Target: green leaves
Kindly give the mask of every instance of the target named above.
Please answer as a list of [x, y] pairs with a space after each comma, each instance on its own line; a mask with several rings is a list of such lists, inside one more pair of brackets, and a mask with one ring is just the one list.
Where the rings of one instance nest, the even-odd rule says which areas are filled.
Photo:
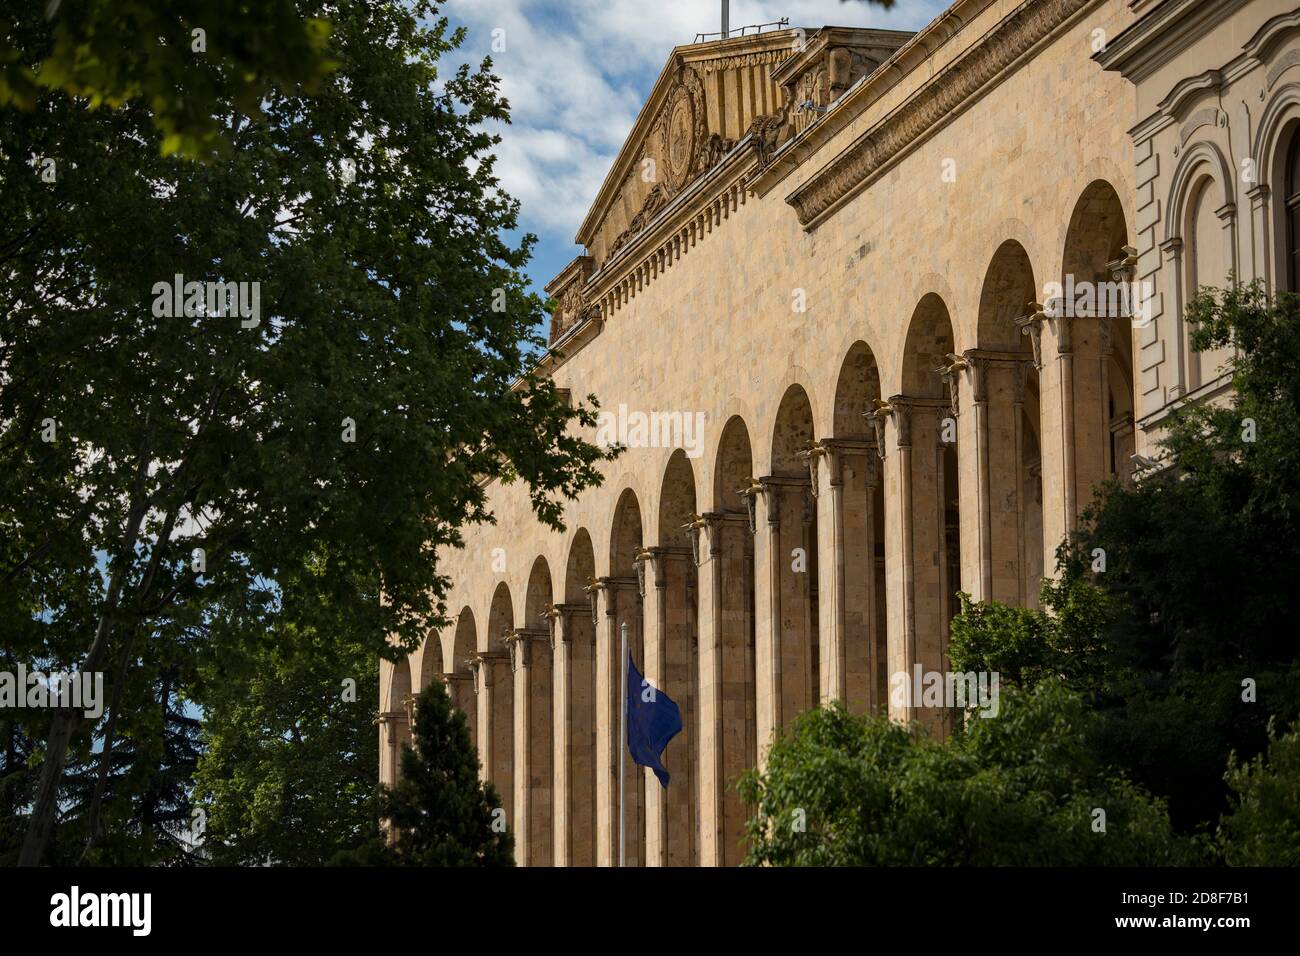
[[116, 109], [133, 100], [142, 100], [151, 112], [153, 124], [162, 135], [161, 155], [180, 153], [191, 158], [206, 158], [227, 147], [219, 112], [230, 104], [246, 115], [257, 113], [260, 101], [274, 91], [289, 95], [312, 95], [339, 64], [327, 55], [332, 26], [324, 17], [303, 17], [296, 0], [167, 0], [158, 3], [147, 0], [71, 0], [46, 4], [48, 28], [37, 44], [12, 31], [0, 37], [0, 105], [32, 110], [47, 90], [82, 98], [90, 109]]
[[[517, 203], [500, 191], [481, 118], [506, 115], [494, 76], [463, 68], [431, 85], [435, 63], [459, 38], [428, 2], [258, 4], [196, 0], [185, 4], [89, 4], [85, 21], [47, 23], [36, 9], [19, 14], [5, 37], [32, 69], [72, 42], [63, 80], [102, 85], [105, 96], [141, 89], [115, 109], [98, 109], [35, 84], [31, 110], [0, 108], [0, 605], [16, 624], [15, 652], [109, 670], [129, 653], [151, 662], [172, 654], [188, 682], [201, 654], [232, 665], [252, 636], [269, 632], [368, 642], [374, 655], [412, 647], [443, 620], [438, 549], [459, 546], [464, 525], [490, 520], [485, 487], [492, 480], [520, 480], [540, 520], [558, 527], [564, 502], [598, 480], [606, 452], [578, 436], [591, 411], [528, 370], [542, 313], [521, 272], [534, 240], [507, 241], [517, 226]], [[252, 326], [231, 315], [156, 313], [154, 285], [240, 283], [259, 292], [260, 320]], [[208, 66], [191, 73], [179, 31], [218, 13], [230, 16], [208, 32]], [[165, 159], [161, 149], [207, 143], [214, 129], [230, 148], [206, 165]], [[366, 629], [317, 630], [312, 601], [365, 617]], [[321, 72], [310, 96], [307, 63], [325, 35], [312, 16], [329, 19], [329, 72]], [[106, 37], [123, 40], [119, 60], [107, 59], [98, 46]], [[32, 156], [54, 159], [56, 178], [43, 180]], [[149, 707], [132, 687], [121, 707]], [[32, 762], [59, 765], [59, 747]], [[75, 746], [84, 746], [96, 729], [81, 726]], [[42, 440], [46, 421], [58, 438]]]
[[[749, 772], [741, 781], [740, 794], [755, 811], [748, 825], [749, 865], [849, 866], [1168, 865], [1199, 860], [1198, 844], [1175, 836], [1162, 803], [1091, 757], [1087, 739], [1093, 721], [1079, 698], [1055, 681], [1046, 681], [1032, 691], [1005, 691], [999, 718], [970, 718], [964, 731], [945, 744], [883, 718], [850, 716], [839, 704], [801, 715], [771, 748], [764, 773]], [[1104, 810], [1104, 831], [1098, 828], [1097, 809]]]

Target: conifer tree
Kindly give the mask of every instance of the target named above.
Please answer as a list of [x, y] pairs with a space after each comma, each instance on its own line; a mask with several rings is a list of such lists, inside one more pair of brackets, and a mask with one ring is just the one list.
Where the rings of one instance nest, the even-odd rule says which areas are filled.
[[487, 867], [513, 866], [514, 839], [506, 825], [499, 797], [493, 785], [478, 780], [479, 761], [463, 713], [453, 707], [442, 684], [435, 680], [417, 697], [413, 735], [415, 747], [403, 749], [401, 781], [393, 788], [386, 788], [381, 795], [381, 814], [396, 833], [396, 840], [378, 856], [362, 854], [359, 861], [395, 865], [446, 867], [482, 866]]

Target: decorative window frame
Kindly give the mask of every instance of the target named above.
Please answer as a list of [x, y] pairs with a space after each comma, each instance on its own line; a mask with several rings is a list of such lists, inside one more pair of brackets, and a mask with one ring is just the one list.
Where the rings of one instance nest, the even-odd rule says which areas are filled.
[[[1224, 203], [1214, 211], [1222, 225], [1227, 264], [1235, 277], [1240, 275], [1237, 238], [1236, 187], [1234, 171], [1217, 145], [1207, 140], [1199, 140], [1183, 151], [1171, 180], [1167, 203], [1168, 215], [1165, 222], [1165, 234], [1161, 246], [1166, 258], [1164, 292], [1174, 304], [1174, 332], [1177, 360], [1175, 385], [1170, 387], [1166, 400], [1181, 398], [1193, 390], [1190, 381], [1190, 338], [1184, 311], [1197, 290], [1191, 287], [1195, 266], [1186, 260], [1192, 252], [1194, 202], [1207, 179], [1212, 179], [1222, 187]], [[1194, 388], [1198, 389], [1208, 383], [1199, 381]]]

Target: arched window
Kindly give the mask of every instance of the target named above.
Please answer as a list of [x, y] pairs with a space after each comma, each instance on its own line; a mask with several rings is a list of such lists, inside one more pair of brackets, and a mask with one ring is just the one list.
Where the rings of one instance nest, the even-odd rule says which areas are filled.
[[1300, 292], [1300, 131], [1293, 136], [1287, 166], [1286, 198], [1285, 202], [1287, 226], [1287, 259], [1290, 291]]
[[[1205, 174], [1194, 184], [1188, 204], [1187, 234], [1190, 240], [1186, 294], [1189, 302], [1203, 288], [1225, 289], [1229, 284], [1230, 267], [1223, 223], [1217, 212], [1223, 205], [1224, 195], [1219, 183], [1212, 175]], [[1227, 356], [1222, 348], [1203, 353], [1194, 351], [1191, 346], [1192, 326], [1184, 324], [1182, 344], [1186, 371], [1185, 388], [1189, 393], [1217, 377]]]

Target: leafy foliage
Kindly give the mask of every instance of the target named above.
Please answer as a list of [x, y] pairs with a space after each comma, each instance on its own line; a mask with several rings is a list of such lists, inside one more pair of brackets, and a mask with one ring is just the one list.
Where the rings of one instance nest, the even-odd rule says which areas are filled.
[[230, 102], [245, 115], [257, 113], [261, 100], [275, 88], [288, 95], [312, 94], [336, 64], [325, 57], [331, 23], [322, 17], [304, 18], [293, 0], [67, 0], [46, 0], [28, 5], [49, 23], [38, 44], [12, 33], [0, 34], [0, 104], [35, 109], [49, 90], [86, 99], [90, 108], [117, 107], [138, 98], [150, 109], [154, 126], [162, 135], [161, 152], [204, 157], [225, 144], [217, 111]]
[[[362, 608], [312, 600], [308, 606], [291, 608], [287, 622], [271, 621], [265, 638], [238, 654], [206, 655], [201, 665], [196, 693], [204, 702], [202, 752], [194, 779], [195, 801], [208, 814], [202, 847], [207, 858], [221, 865], [324, 865], [341, 851], [378, 836], [378, 741], [372, 715], [378, 710], [378, 662], [374, 651], [377, 595]], [[296, 577], [279, 582], [283, 602], [292, 605], [302, 600]]]
[[[30, 111], [0, 108], [0, 611], [13, 630], [7, 646], [20, 659], [106, 673], [123, 739], [135, 733], [127, 712], [156, 708], [132, 674], [176, 662], [185, 693], [199, 655], [237, 659], [271, 627], [284, 641], [330, 639], [292, 616], [317, 603], [373, 615], [373, 653], [399, 655], [443, 619], [437, 549], [461, 545], [464, 526], [490, 520], [485, 488], [491, 480], [522, 482], [541, 522], [559, 527], [563, 502], [594, 482], [606, 453], [581, 437], [595, 422], [594, 403], [571, 400], [528, 368], [542, 311], [521, 273], [535, 239], [505, 240], [517, 227], [517, 203], [500, 191], [485, 121], [509, 118], [488, 63], [444, 75], [437, 62], [463, 38], [429, 2], [297, 3], [304, 16], [329, 17], [332, 71], [310, 98], [269, 89], [251, 111], [241, 108], [238, 84], [216, 89], [208, 115], [232, 149], [221, 161], [203, 165], [162, 157], [157, 113], [139, 96], [112, 110], [93, 110], [61, 92], [40, 93]], [[55, 817], [66, 754], [86, 753], [105, 730], [56, 711], [25, 730], [39, 745], [26, 764], [39, 770], [25, 862], [40, 858]], [[186, 282], [258, 282], [261, 310], [256, 322], [206, 312], [168, 317], [155, 288], [178, 274]], [[35, 4], [16, 13], [6, 35], [21, 64], [43, 61], [56, 43], [53, 26]], [[299, 601], [282, 603], [275, 584], [295, 576]], [[52, 181], [29, 163], [33, 154], [54, 160]]]
[[[881, 717], [852, 716], [840, 704], [802, 714], [770, 749], [766, 772], [743, 777], [739, 792], [756, 811], [748, 823], [749, 865], [847, 866], [852, 865], [1172, 865], [1196, 860], [1196, 844], [1174, 836], [1163, 803], [1103, 765], [1087, 744], [1094, 717], [1059, 681], [1043, 681], [1032, 692], [1004, 691], [1002, 715], [993, 719], [973, 718], [949, 743], [940, 743]], [[1096, 808], [1105, 810], [1105, 832], [1094, 829]]]
[[1233, 809], [1222, 819], [1219, 834], [1225, 860], [1234, 866], [1300, 866], [1300, 723], [1295, 723], [1282, 737], [1272, 737], [1266, 754], [1256, 755], [1251, 761], [1243, 763], [1231, 756], [1226, 777], [1234, 792]]

